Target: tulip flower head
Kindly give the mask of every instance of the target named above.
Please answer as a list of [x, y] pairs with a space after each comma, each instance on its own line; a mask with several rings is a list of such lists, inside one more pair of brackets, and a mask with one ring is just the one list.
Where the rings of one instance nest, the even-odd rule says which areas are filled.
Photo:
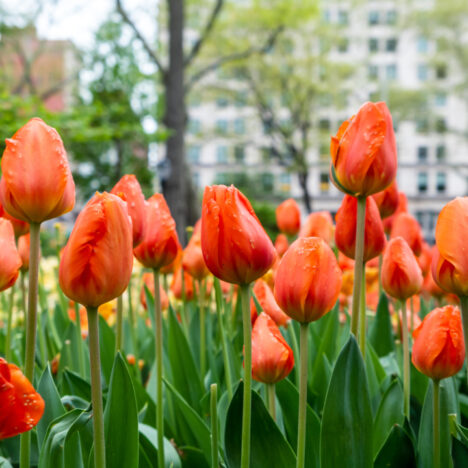
[[283, 256], [284, 254], [287, 250], [289, 246], [289, 243], [286, 235], [281, 233], [276, 237], [276, 239], [274, 245], [276, 250], [279, 257]]
[[397, 184], [395, 180], [393, 183], [384, 190], [380, 192], [376, 193], [372, 196], [374, 200], [377, 204], [380, 214], [381, 218], [384, 219], [394, 214], [398, 207], [399, 203], [399, 194]]
[[12, 216], [20, 220], [30, 223], [40, 223], [48, 219], [55, 218], [72, 210], [75, 202], [75, 187], [64, 147], [61, 138], [55, 129], [46, 125], [40, 118], [34, 118], [18, 130], [12, 138], [6, 140], [6, 147], [1, 161], [2, 173], [2, 178], [0, 182], [0, 200], [5, 210]]
[[397, 155], [395, 138], [391, 116], [385, 102], [372, 103], [367, 101], [359, 110], [357, 114], [342, 124], [335, 137], [331, 137], [331, 144], [330, 148], [332, 161], [330, 172], [330, 178], [339, 190], [351, 195], [365, 197], [386, 189], [395, 179], [397, 167]]
[[273, 320], [266, 313], [261, 313], [256, 320], [252, 330], [252, 378], [258, 381], [269, 384], [273, 384], [287, 377], [294, 366], [294, 356], [292, 350], [283, 337], [279, 329]]
[[14, 232], [11, 222], [4, 218], [0, 218], [0, 291], [7, 289], [13, 285], [18, 277], [20, 268], [22, 264], [21, 259], [16, 247]]
[[[263, 311], [273, 319], [278, 327], [287, 325], [290, 320], [289, 316], [284, 313], [278, 305], [275, 299], [273, 292], [264, 280], [259, 279], [254, 283], [253, 291]], [[251, 299], [251, 313], [256, 316], [258, 312], [253, 297]]]
[[26, 235], [29, 231], [30, 228], [29, 223], [15, 218], [5, 211], [2, 205], [0, 203], [0, 217], [7, 219], [11, 222], [13, 227], [16, 240], [21, 236]]
[[290, 198], [281, 203], [276, 209], [276, 217], [277, 225], [280, 231], [288, 235], [293, 236], [297, 234], [300, 228], [300, 211], [299, 207], [297, 203], [294, 199]]
[[424, 241], [421, 227], [416, 219], [410, 213], [400, 213], [394, 217], [390, 238], [399, 237], [404, 238], [416, 256], [419, 256], [422, 252]]
[[198, 280], [204, 279], [209, 273], [209, 271], [205, 263], [201, 246], [201, 224], [199, 220], [188, 244], [184, 250], [182, 264], [184, 269], [194, 278]]
[[[173, 275], [171, 285], [170, 287], [171, 291], [177, 299], [182, 300], [191, 301], [194, 297], [194, 284], [193, 277], [184, 270], [180, 264], [175, 271]], [[182, 283], [182, 273], [183, 275], [184, 279], [185, 297], [183, 293]]]
[[335, 305], [341, 288], [342, 274], [334, 253], [324, 240], [316, 237], [300, 238], [293, 243], [281, 260], [276, 274], [274, 294], [278, 304], [287, 315], [301, 323], [306, 323], [317, 320], [329, 311]]
[[21, 267], [21, 271], [28, 271], [29, 269], [30, 244], [30, 234], [28, 233], [18, 238], [18, 252], [20, 256], [22, 264]]
[[444, 307], [435, 309], [428, 314], [420, 325], [413, 333], [414, 342], [412, 356], [412, 361], [416, 368], [422, 373], [436, 381], [453, 376], [459, 372], [463, 366], [465, 355], [465, 351], [464, 340], [460, 310], [456, 306], [448, 305]]
[[201, 240], [203, 255], [207, 266], [211, 273], [222, 280], [228, 282], [243, 285], [249, 284], [264, 275], [272, 266], [276, 258], [276, 252], [272, 243], [254, 212], [247, 198], [238, 190], [234, 186], [228, 187], [220, 185], [206, 187], [203, 198]]
[[334, 234], [335, 227], [334, 229], [333, 220], [331, 214], [327, 211], [318, 211], [310, 214], [305, 222], [302, 227], [299, 233], [299, 237], [319, 237], [323, 239], [328, 245], [332, 245]]

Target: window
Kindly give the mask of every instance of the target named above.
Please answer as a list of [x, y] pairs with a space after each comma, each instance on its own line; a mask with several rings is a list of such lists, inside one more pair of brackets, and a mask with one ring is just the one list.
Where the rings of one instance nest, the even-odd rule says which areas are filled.
[[428, 185], [428, 176], [426, 172], [419, 172], [418, 175], [418, 192], [420, 193], [424, 193], [427, 191]]
[[389, 25], [395, 25], [397, 21], [397, 12], [394, 10], [388, 10], [386, 14], [386, 24]]
[[376, 38], [370, 38], [368, 42], [369, 52], [377, 52], [378, 50], [378, 39]]
[[429, 129], [429, 122], [427, 118], [420, 118], [416, 120], [416, 128], [417, 132], [424, 133], [428, 131]]
[[280, 180], [280, 188], [281, 192], [288, 193], [290, 192], [290, 180], [291, 178], [289, 173], [282, 173], [279, 178]]
[[199, 119], [190, 119], [188, 125], [188, 132], [192, 134], [197, 134], [201, 132], [201, 123]]
[[270, 173], [262, 173], [261, 177], [261, 181], [262, 189], [266, 192], [272, 192], [274, 187], [274, 178], [272, 174]]
[[319, 158], [323, 160], [327, 160], [329, 158], [330, 154], [330, 148], [329, 144], [320, 144], [319, 149]]
[[436, 148], [436, 157], [438, 161], [442, 161], [445, 159], [446, 153], [446, 149], [445, 145], [438, 145]]
[[236, 93], [235, 104], [238, 107], [242, 107], [246, 105], [247, 101], [247, 92], [245, 91], [240, 91]]
[[340, 10], [338, 13], [338, 24], [343, 25], [348, 25], [349, 21], [349, 16], [347, 11]]
[[447, 131], [447, 127], [446, 122], [444, 118], [437, 118], [435, 124], [435, 129], [437, 133], [444, 133]]
[[370, 11], [368, 15], [368, 24], [371, 25], [375, 25], [379, 24], [379, 12], [377, 11]]
[[245, 120], [239, 118], [234, 120], [234, 129], [235, 133], [240, 135], [245, 133]]
[[437, 172], [436, 177], [436, 189], [438, 193], [442, 193], [445, 192], [446, 188], [446, 173], [442, 172]]
[[368, 68], [368, 75], [369, 79], [378, 79], [378, 69], [377, 65], [369, 65]]
[[428, 153], [428, 147], [424, 146], [421, 146], [417, 148], [417, 157], [419, 162], [427, 161]]
[[235, 146], [234, 149], [234, 154], [235, 162], [238, 163], [243, 163], [245, 159], [245, 148], [242, 146]]
[[447, 69], [446, 65], [442, 64], [436, 66], [435, 72], [437, 80], [438, 79], [445, 79], [447, 75]]
[[330, 23], [330, 17], [331, 19], [330, 11], [329, 9], [325, 9], [322, 14], [323, 21], [326, 23]]
[[319, 176], [319, 183], [320, 191], [323, 192], [328, 192], [329, 190], [330, 185], [329, 182], [329, 177], [327, 172], [321, 172]]
[[395, 64], [391, 64], [386, 66], [386, 76], [387, 80], [396, 80], [397, 76], [397, 68]]
[[226, 146], [218, 146], [217, 149], [217, 163], [222, 164], [226, 164], [228, 161], [228, 147]]
[[444, 93], [436, 93], [435, 98], [435, 105], [438, 107], [442, 107], [446, 105], [447, 101], [447, 95]]
[[397, 39], [395, 38], [390, 38], [392, 39], [387, 39], [386, 44], [386, 51], [389, 52], [395, 52], [397, 48]]
[[422, 81], [427, 81], [428, 77], [428, 66], [425, 64], [419, 64], [417, 70], [417, 75], [419, 80]]
[[340, 53], [344, 53], [348, 51], [349, 44], [349, 40], [345, 38], [344, 38], [340, 40], [338, 46], [338, 50]]
[[217, 98], [216, 102], [218, 107], [223, 108], [228, 106], [228, 99], [225, 97], [221, 96]]
[[417, 40], [417, 49], [419, 53], [427, 53], [429, 49], [429, 43], [426, 37], [420, 36]]
[[193, 145], [188, 147], [187, 155], [189, 163], [193, 164], [197, 164], [199, 162], [201, 149], [199, 145]]
[[226, 134], [228, 130], [228, 124], [227, 120], [221, 119], [220, 119], [216, 121], [216, 131], [223, 134]]
[[320, 119], [319, 122], [319, 129], [325, 131], [329, 131], [331, 127], [329, 119]]

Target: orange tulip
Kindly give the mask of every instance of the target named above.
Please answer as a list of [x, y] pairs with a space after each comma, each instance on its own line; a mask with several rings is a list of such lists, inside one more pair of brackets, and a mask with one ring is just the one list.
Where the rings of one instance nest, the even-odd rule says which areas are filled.
[[160, 273], [164, 275], [171, 274], [175, 274], [174, 273], [179, 267], [181, 265], [183, 252], [182, 248], [179, 243], [179, 246], [178, 251], [176, 256], [172, 262], [160, 268]]
[[45, 405], [43, 399], [35, 390], [32, 385], [17, 366], [13, 364], [8, 364], [5, 359], [0, 358], [0, 439], [12, 437], [30, 430], [38, 423], [43, 414]]
[[410, 213], [400, 213], [394, 219], [390, 237], [392, 238], [399, 237], [404, 238], [416, 256], [420, 255], [423, 247], [424, 239], [423, 239], [421, 227], [416, 219]]
[[399, 196], [398, 189], [396, 181], [395, 181], [384, 190], [373, 195], [373, 197], [378, 207], [380, 214], [381, 218], [384, 219], [394, 214], [398, 207], [399, 203]]
[[392, 228], [394, 220], [400, 213], [408, 213], [408, 201], [406, 195], [402, 192], [398, 192], [398, 206], [395, 212], [391, 215], [383, 219], [384, 229], [387, 234], [390, 235]]
[[29, 269], [30, 242], [30, 234], [28, 233], [18, 238], [18, 250], [22, 263], [21, 267], [21, 271], [28, 271]]
[[7, 289], [13, 285], [18, 277], [20, 268], [22, 263], [21, 258], [17, 250], [15, 240], [13, 228], [10, 222], [4, 218], [0, 218], [0, 291]]
[[184, 270], [180, 264], [173, 276], [172, 281], [170, 288], [175, 297], [180, 300], [184, 299], [182, 292], [182, 270], [184, 276], [185, 298], [186, 301], [191, 301], [194, 297], [194, 285], [193, 278]]
[[460, 312], [458, 308], [452, 305], [448, 305], [441, 308], [437, 308], [432, 311], [426, 316], [421, 324], [413, 333], [414, 342], [413, 346], [412, 361], [415, 366], [420, 372], [433, 379], [438, 380], [450, 377], [458, 373], [463, 366], [465, 355], [464, 339]]
[[183, 267], [191, 276], [197, 280], [201, 280], [207, 276], [209, 272], [204, 260], [201, 244], [201, 238], [200, 229], [196, 229], [193, 234], [187, 246], [184, 250], [182, 263]]
[[333, 182], [341, 191], [356, 196], [368, 196], [382, 191], [388, 187], [395, 179], [397, 167], [397, 155], [395, 138], [391, 116], [389, 110], [384, 102], [375, 103], [367, 102], [359, 110], [357, 114], [342, 124], [336, 136], [331, 138], [331, 144], [330, 148], [332, 160], [330, 172], [330, 177]]
[[432, 274], [437, 284], [445, 291], [461, 296], [468, 296], [468, 257], [466, 254], [466, 240], [468, 237], [468, 197], [458, 197], [447, 204], [441, 211], [437, 221], [435, 234], [437, 249], [435, 249], [432, 262]]
[[[79, 313], [81, 333], [82, 339], [86, 339], [88, 336], [89, 327], [88, 326], [88, 319], [87, 315], [86, 308], [80, 305], [78, 314]], [[71, 302], [71, 307], [69, 307], [68, 311], [68, 315], [69, 319], [73, 322], [75, 322], [76, 318], [76, 310], [74, 306], [73, 302]]]
[[446, 293], [445, 291], [441, 289], [437, 283], [434, 280], [431, 272], [429, 271], [424, 278], [423, 287], [423, 291], [425, 294], [426, 298], [434, 297], [440, 300]]
[[123, 176], [111, 191], [111, 193], [121, 197], [127, 202], [128, 213], [132, 221], [133, 247], [136, 247], [144, 238], [146, 222], [146, 214], [145, 199], [141, 189], [141, 187], [136, 177], [132, 174], [128, 174]]
[[135, 256], [145, 267], [158, 270], [174, 261], [178, 254], [180, 246], [177, 234], [175, 221], [172, 217], [168, 206], [162, 194], [154, 194], [148, 201], [146, 209], [146, 230], [144, 238], [140, 245], [134, 249]]
[[333, 220], [331, 214], [327, 211], [322, 211], [316, 212], [310, 214], [305, 222], [302, 227], [299, 233], [299, 237], [319, 237], [323, 239], [328, 245], [331, 245], [333, 241], [334, 231]]
[[259, 221], [246, 197], [238, 190], [234, 186], [228, 187], [221, 185], [205, 187], [202, 209], [202, 223], [201, 238], [203, 255], [208, 269], [217, 277], [228, 282], [242, 285], [251, 283], [263, 275], [273, 264], [276, 258], [276, 252], [272, 243]]
[[287, 238], [285, 234], [280, 233], [277, 237], [274, 244], [277, 253], [280, 257], [284, 255], [284, 254], [287, 250], [289, 246], [289, 243]]
[[[144, 283], [141, 289], [140, 297], [140, 301], [145, 310], [147, 310], [147, 305], [145, 289], [145, 284], [153, 298], [155, 293], [154, 284], [154, 277], [152, 273], [143, 273], [143, 281]], [[161, 309], [164, 310], [168, 309], [169, 305], [169, 300], [165, 291], [162, 285], [160, 285], [160, 291]]]
[[59, 271], [59, 282], [64, 293], [71, 299], [85, 306], [96, 307], [121, 295], [126, 288], [129, 282], [133, 265], [132, 245], [133, 241], [132, 228], [126, 205], [119, 197], [105, 192], [95, 194], [86, 205], [78, 217], [62, 256]]
[[293, 236], [297, 234], [300, 228], [301, 220], [300, 208], [297, 203], [294, 199], [291, 198], [286, 200], [276, 207], [276, 217], [277, 225], [280, 231], [288, 235]]
[[0, 203], [0, 217], [2, 217], [9, 220], [12, 224], [14, 230], [15, 236], [15, 238], [19, 238], [21, 236], [25, 235], [30, 232], [29, 231], [30, 228], [29, 223], [26, 222], [15, 218], [7, 213], [4, 209], [2, 205]]
[[274, 384], [288, 376], [294, 366], [294, 356], [291, 349], [283, 337], [279, 329], [273, 320], [266, 313], [261, 313], [256, 320], [252, 330], [252, 378], [258, 381], [269, 384]]
[[421, 270], [414, 254], [405, 240], [400, 236], [390, 240], [385, 249], [383, 259], [381, 275], [383, 288], [389, 295], [401, 301], [403, 301], [420, 292], [423, 282]]
[[75, 187], [63, 143], [57, 131], [47, 125], [39, 118], [34, 118], [18, 130], [12, 138], [6, 140], [6, 147], [1, 161], [2, 173], [2, 178], [0, 182], [0, 200], [5, 210], [12, 216], [22, 221], [38, 223], [57, 217], [72, 210], [75, 203]]
[[[273, 319], [277, 326], [285, 326], [291, 319], [281, 310], [276, 301], [273, 292], [264, 280], [259, 279], [254, 283], [253, 291], [263, 311]], [[257, 315], [258, 313], [253, 296], [251, 299], [251, 314]]]
[[[357, 198], [346, 194], [336, 215], [335, 243], [338, 249], [350, 258], [354, 259], [355, 255], [356, 241], [357, 205]], [[364, 248], [363, 262], [366, 262], [380, 255], [385, 247], [386, 240], [382, 222], [377, 205], [372, 197], [367, 197], [366, 202]]]
[[302, 323], [306, 323], [317, 320], [329, 311], [336, 303], [341, 287], [342, 275], [335, 256], [332, 250], [322, 239], [315, 237], [300, 238], [294, 242], [280, 261], [276, 277], [274, 294], [278, 304], [285, 313], [292, 318]]

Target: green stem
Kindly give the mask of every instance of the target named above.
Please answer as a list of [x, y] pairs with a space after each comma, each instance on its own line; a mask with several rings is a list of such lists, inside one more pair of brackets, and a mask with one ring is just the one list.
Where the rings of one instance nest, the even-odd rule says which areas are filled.
[[167, 274], [163, 274], [163, 287], [167, 295], [169, 294], [169, 287], [168, 280], [168, 276]]
[[[37, 316], [38, 283], [40, 248], [40, 223], [30, 223], [30, 254], [29, 277], [28, 300], [28, 311], [26, 319], [26, 339], [25, 362], [25, 369], [24, 376], [33, 384], [35, 356], [36, 340]], [[21, 434], [20, 451], [20, 468], [29, 468], [30, 464], [30, 431]]]
[[404, 389], [404, 412], [409, 422], [410, 418], [410, 366], [409, 345], [408, 328], [406, 307], [404, 305], [404, 301], [398, 303], [401, 309], [402, 330], [403, 352], [403, 359], [404, 373], [403, 377]]
[[[295, 329], [294, 331], [293, 321], [291, 320], [287, 326], [287, 327], [291, 341], [295, 362], [299, 362], [299, 349]], [[296, 383], [296, 387], [299, 388], [300, 384], [300, 377], [299, 372], [296, 367], [295, 371]]]
[[43, 317], [40, 311], [37, 316], [37, 331], [39, 344], [39, 348], [42, 367], [43, 366], [44, 368], [48, 357], [47, 352], [44, 331], [43, 321]]
[[250, 465], [250, 449], [251, 427], [251, 389], [252, 367], [251, 327], [250, 308], [250, 284], [239, 286], [241, 298], [243, 325], [244, 357], [244, 378], [243, 401], [242, 434], [241, 459], [241, 468], [248, 468]]
[[410, 338], [412, 337], [412, 333], [414, 330], [414, 297], [413, 295], [410, 299], [410, 305], [411, 317], [410, 321], [411, 333]]
[[11, 344], [12, 327], [13, 319], [14, 298], [15, 288], [15, 284], [13, 284], [10, 291], [8, 309], [8, 315], [7, 330], [5, 346], [5, 355], [7, 362], [11, 362], [12, 353]]
[[123, 324], [123, 297], [121, 294], [117, 299], [116, 325], [116, 333], [115, 350], [115, 354], [122, 349]]
[[382, 270], [383, 258], [383, 254], [382, 254], [380, 255], [379, 256], [378, 275], [379, 296], [379, 299], [383, 291], [381, 274]]
[[217, 384], [211, 384], [210, 389], [210, 397], [211, 419], [211, 442], [212, 440], [211, 448], [212, 468], [219, 468], [218, 445], [218, 428], [217, 405]]
[[27, 273], [26, 271], [21, 271], [20, 275], [21, 277], [21, 305], [24, 321], [26, 321], [27, 312], [26, 305], [26, 282], [25, 280]]
[[83, 342], [81, 326], [80, 305], [75, 301], [75, 319], [76, 337], [78, 349], [78, 354], [79, 370], [80, 374], [84, 379], [85, 375], [85, 364], [84, 357]]
[[97, 307], [87, 307], [88, 326], [89, 334], [89, 350], [91, 374], [91, 390], [93, 414], [94, 442], [94, 456], [95, 468], [106, 468], [105, 442], [101, 380], [101, 368], [99, 338], [99, 317]]
[[205, 376], [206, 370], [206, 339], [205, 310], [204, 303], [205, 289], [205, 285], [202, 279], [198, 281], [199, 289], [198, 299], [199, 301], [199, 309], [200, 341], [200, 371], [203, 382]]
[[155, 292], [154, 299], [154, 312], [156, 355], [156, 389], [157, 393], [156, 398], [156, 423], [158, 443], [158, 467], [164, 467], [164, 424], [163, 401], [162, 389], [163, 385], [163, 341], [162, 318], [160, 291], [160, 274], [158, 269], [153, 269], [154, 283], [154, 288]]
[[467, 365], [467, 379], [468, 377], [468, 296], [460, 296], [459, 299], [460, 299], [461, 311], [464, 337], [465, 349], [465, 361]]
[[180, 267], [181, 281], [182, 303], [181, 318], [186, 334], [187, 337], [189, 337], [189, 328], [187, 316], [186, 301], [186, 293], [184, 269]]
[[307, 394], [308, 364], [308, 331], [309, 323], [300, 323], [300, 376], [299, 399], [298, 426], [297, 453], [297, 459], [296, 468], [304, 468], [305, 464], [305, 451], [306, 429]]
[[433, 380], [433, 458], [434, 456], [433, 468], [440, 468], [440, 438], [439, 407], [439, 380]]
[[352, 302], [351, 332], [357, 337], [359, 328], [359, 316], [360, 306], [361, 286], [363, 267], [364, 241], [365, 227], [366, 197], [357, 197], [357, 211], [356, 234], [355, 260], [354, 271], [353, 295]]
[[128, 314], [131, 332], [133, 351], [134, 356], [135, 358], [136, 366], [135, 368], [138, 376], [139, 370], [138, 363], [139, 359], [138, 354], [137, 325], [135, 318], [135, 313], [133, 307], [132, 295], [131, 286], [132, 282], [130, 281], [127, 288], [128, 304]]
[[268, 406], [269, 412], [274, 421], [276, 421], [276, 409], [275, 384], [273, 383], [268, 383], [270, 384], [266, 384]]
[[363, 358], [365, 359], [366, 351], [366, 290], [365, 267], [365, 262], [364, 264], [361, 286], [360, 312], [360, 321], [359, 344]]

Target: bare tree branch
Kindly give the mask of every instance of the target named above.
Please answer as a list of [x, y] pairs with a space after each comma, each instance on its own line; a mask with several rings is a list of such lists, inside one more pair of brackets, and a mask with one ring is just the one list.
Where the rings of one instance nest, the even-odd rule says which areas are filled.
[[141, 43], [143, 47], [152, 60], [163, 75], [166, 76], [167, 72], [166, 68], [163, 65], [155, 51], [152, 48], [131, 19], [126, 12], [123, 7], [121, 0], [116, 0], [116, 8], [122, 17], [124, 21], [133, 31], [136, 37]]
[[267, 52], [274, 44], [277, 38], [284, 28], [282, 25], [274, 29], [263, 46], [259, 47], [250, 47], [242, 51], [230, 54], [219, 58], [213, 61], [213, 62], [192, 75], [185, 84], [185, 92], [188, 92], [196, 82], [209, 73], [230, 62], [247, 58], [254, 54], [262, 54]]
[[216, 0], [216, 2], [205, 26], [198, 39], [194, 44], [186, 58], [184, 60], [184, 66], [188, 66], [193, 60], [201, 49], [201, 47], [209, 35], [215, 23], [218, 16], [222, 9], [225, 0]]

